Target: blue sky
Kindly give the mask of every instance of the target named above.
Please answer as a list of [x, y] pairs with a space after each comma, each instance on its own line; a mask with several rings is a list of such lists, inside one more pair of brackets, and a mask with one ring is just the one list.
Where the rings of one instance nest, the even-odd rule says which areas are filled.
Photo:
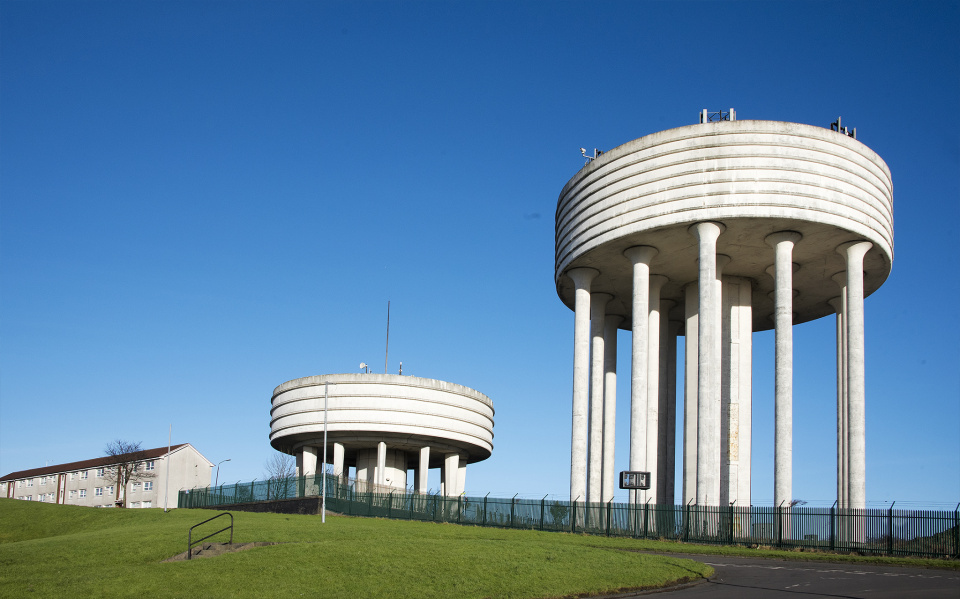
[[[283, 381], [315, 374], [357, 371], [361, 360], [383, 370], [386, 305], [391, 302], [390, 371], [461, 383], [489, 395], [496, 409], [494, 456], [468, 470], [467, 494], [565, 498], [569, 487], [573, 314], [557, 299], [553, 281], [553, 217], [560, 188], [584, 165], [579, 147], [608, 149], [652, 132], [697, 123], [699, 110], [736, 108], [739, 119], [781, 120], [827, 126], [839, 116], [890, 165], [894, 180], [895, 256], [892, 277], [866, 302], [868, 502], [953, 507], [960, 498], [960, 277], [955, 263], [960, 201], [960, 2], [474, 2], [3, 2], [0, 6], [0, 472], [99, 456], [114, 437], [162, 446], [172, 423], [174, 442], [190, 442], [220, 467], [221, 482], [259, 477], [268, 456], [270, 392]], [[795, 327], [794, 495], [828, 505], [835, 497], [835, 395], [834, 320], [827, 318]], [[753, 499], [759, 505], [773, 501], [773, 333], [754, 334]], [[627, 468], [629, 334], [621, 331], [617, 469]]]

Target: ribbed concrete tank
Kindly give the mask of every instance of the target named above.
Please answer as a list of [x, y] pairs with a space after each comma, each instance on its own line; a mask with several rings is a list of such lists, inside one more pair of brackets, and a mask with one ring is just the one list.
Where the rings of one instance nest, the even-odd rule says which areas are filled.
[[325, 392], [327, 408], [327, 455], [337, 476], [347, 476], [349, 467], [354, 467], [358, 485], [363, 489], [404, 489], [407, 485], [407, 470], [414, 470], [414, 489], [418, 492], [427, 492], [427, 473], [430, 468], [441, 468], [441, 492], [449, 497], [463, 493], [467, 465], [489, 458], [493, 447], [493, 403], [486, 395], [464, 386], [437, 380], [398, 375], [361, 373], [312, 376], [289, 381], [275, 388], [272, 398], [270, 440], [274, 449], [297, 457], [298, 475], [316, 474], [318, 458], [322, 464], [323, 449]]
[[[632, 331], [630, 460], [620, 458], [619, 469], [651, 471], [654, 486], [631, 497], [631, 501], [672, 504], [674, 462], [665, 445], [675, 432], [683, 436], [683, 503], [702, 505], [750, 505], [752, 331], [776, 329], [776, 394], [775, 501], [787, 505], [792, 498], [792, 325], [834, 314], [838, 317], [838, 498], [842, 507], [861, 508], [865, 505], [863, 338], [863, 298], [877, 290], [890, 274], [893, 257], [892, 183], [889, 169], [877, 154], [849, 135], [826, 128], [785, 122], [730, 120], [676, 128], [643, 137], [603, 153], [583, 167], [563, 188], [556, 211], [555, 279], [558, 295], [575, 313], [571, 500], [609, 501], [611, 497], [591, 482], [615, 459], [610, 448], [593, 452], [595, 430], [608, 441], [615, 431], [589, 419], [603, 410], [587, 404], [610, 396], [590, 389], [600, 378], [591, 376], [592, 352], [617, 350], [595, 342], [606, 317], [614, 316], [620, 328]], [[676, 432], [667, 418], [677, 400], [671, 384], [656, 379], [676, 370], [675, 332], [686, 335], [684, 421]], [[605, 314], [590, 313], [597, 301], [605, 305]]]

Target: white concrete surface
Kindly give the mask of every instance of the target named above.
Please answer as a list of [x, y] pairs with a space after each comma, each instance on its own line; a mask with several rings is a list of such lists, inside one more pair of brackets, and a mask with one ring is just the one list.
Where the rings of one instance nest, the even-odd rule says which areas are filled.
[[[444, 454], [455, 453], [461, 455], [464, 466], [489, 458], [493, 447], [494, 406], [487, 396], [464, 386], [437, 380], [398, 375], [356, 373], [305, 377], [284, 383], [275, 389], [272, 398], [270, 441], [276, 450], [297, 456], [304, 471], [310, 462], [309, 456], [304, 464], [303, 454], [315, 452], [317, 456], [323, 455], [324, 387], [328, 383], [328, 458], [334, 458], [334, 470], [346, 476], [350, 467], [357, 468], [357, 478], [370, 484], [395, 488], [406, 487], [407, 469], [421, 470], [415, 480], [423, 483], [422, 492], [426, 492], [426, 469], [440, 467]], [[421, 460], [426, 454], [427, 468], [423, 470]], [[382, 455], [382, 467], [378, 470], [378, 458]]]
[[603, 427], [602, 484], [602, 494], [601, 501], [605, 503], [613, 500], [617, 484], [617, 473], [615, 467], [615, 443], [616, 411], [617, 345], [617, 329], [623, 318], [617, 315], [610, 315], [605, 318], [604, 333], [604, 395], [603, 406], [604, 422]]
[[[648, 318], [631, 318], [632, 342], [631, 367], [631, 399], [630, 416], [629, 471], [640, 471], [646, 467], [646, 428], [648, 401], [647, 394], [647, 362], [649, 346]], [[656, 247], [649, 246], [628, 247], [622, 254], [632, 263], [631, 280], [631, 314], [647, 315], [649, 310], [650, 263], [659, 253]], [[630, 491], [630, 503], [642, 503], [640, 491]]]
[[[740, 505], [749, 500], [749, 452], [751, 388], [736, 389], [734, 377], [742, 381], [752, 364], [746, 339], [752, 332], [776, 328], [776, 281], [764, 272], [777, 256], [764, 239], [777, 232], [794, 231], [804, 240], [792, 249], [792, 261], [802, 267], [792, 275], [792, 324], [797, 324], [837, 313], [828, 301], [838, 295], [830, 276], [848, 270], [847, 255], [834, 250], [849, 241], [871, 243], [858, 268], [860, 301], [877, 290], [890, 274], [893, 257], [893, 206], [891, 174], [883, 160], [861, 142], [824, 127], [772, 121], [739, 120], [692, 125], [655, 133], [606, 151], [581, 169], [562, 189], [556, 211], [555, 281], [559, 298], [573, 310], [579, 294], [569, 273], [591, 268], [588, 293], [610, 294], [605, 317], [622, 316], [621, 327], [632, 331], [631, 421], [629, 470], [643, 470], [655, 460], [663, 470], [664, 444], [676, 428], [649, 430], [648, 413], [653, 401], [662, 412], [663, 387], [650, 396], [651, 359], [649, 278], [652, 273], [669, 278], [660, 290], [660, 300], [673, 300], [672, 308], [658, 315], [660, 322], [683, 321], [686, 340], [683, 454], [683, 500], [715, 505], [723, 497]], [[860, 425], [853, 422], [862, 412], [862, 397], [857, 390], [862, 353], [851, 336], [859, 329], [852, 315], [844, 313], [845, 390], [837, 399], [849, 398], [837, 432], [849, 446], [847, 459], [838, 446], [838, 470], [847, 464], [851, 508], [864, 476], [855, 465], [865, 443]], [[704, 276], [719, 275], [717, 255], [732, 258], [715, 286], [722, 288], [729, 277], [750, 282], [736, 310], [719, 314], [724, 298], [709, 298]], [[705, 256], [712, 266], [699, 258], [704, 247], [693, 242], [686, 231], [713, 222], [723, 229]], [[781, 416], [781, 455], [789, 445], [789, 417]], [[710, 314], [691, 304], [690, 289], [697, 289], [697, 303], [710, 305]], [[647, 442], [651, 435], [658, 437], [652, 454]], [[781, 351], [790, 334], [781, 328]], [[589, 355], [574, 364], [590, 364]], [[781, 389], [788, 370], [781, 370]], [[781, 391], [781, 407], [789, 406]]]
[[802, 239], [802, 235], [794, 231], [781, 231], [770, 235], [764, 240], [776, 251], [773, 272], [775, 280], [775, 442], [774, 507], [789, 507], [793, 497], [792, 485], [793, 415], [793, 343], [792, 339], [793, 319], [793, 280], [794, 264], [792, 258], [794, 245]]
[[574, 269], [566, 273], [576, 287], [574, 347], [571, 452], [571, 475], [570, 479], [571, 501], [587, 501], [587, 456], [589, 425], [588, 412], [589, 406], [590, 358], [590, 282], [600, 273], [594, 269]]
[[603, 442], [604, 418], [604, 397], [605, 357], [604, 340], [605, 326], [604, 321], [607, 301], [613, 296], [601, 293], [593, 293], [591, 297], [591, 356], [590, 379], [588, 479], [587, 501], [592, 503], [601, 501], [602, 496]]

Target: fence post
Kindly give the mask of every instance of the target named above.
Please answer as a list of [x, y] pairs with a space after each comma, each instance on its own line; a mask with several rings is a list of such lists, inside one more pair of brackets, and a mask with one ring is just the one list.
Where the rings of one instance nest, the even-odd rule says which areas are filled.
[[459, 496], [458, 497], [458, 524], [462, 523], [463, 502], [462, 503], [463, 496], [461, 495]]
[[830, 549], [832, 552], [835, 548], [836, 523], [835, 516], [835, 507], [839, 501], [837, 499], [831, 507], [830, 512]]
[[540, 530], [542, 531], [544, 530], [545, 508], [545, 499], [547, 495], [546, 494], [541, 501], [540, 524]]
[[576, 521], [577, 515], [576, 508], [577, 500], [579, 499], [579, 495], [571, 504], [572, 509], [571, 512], [571, 533], [576, 533]]
[[893, 508], [895, 500], [891, 505], [888, 511], [888, 535], [887, 550], [887, 554], [893, 556]]
[[489, 493], [489, 492], [485, 495], [484, 499], [483, 510], [483, 514], [482, 525], [484, 526], [486, 525], [487, 517], [487, 504]]
[[514, 528], [515, 526], [514, 522], [515, 514], [515, 504], [517, 494], [519, 493], [515, 494], [511, 501], [511, 513], [510, 528]]
[[687, 542], [689, 538], [690, 511], [690, 503], [692, 502], [692, 498], [684, 507], [684, 516], [683, 537], [683, 541]]
[[644, 514], [643, 518], [644, 522], [644, 529], [643, 538], [649, 538], [649, 503], [650, 499], [644, 504], [644, 508], [643, 512]]
[[954, 530], [954, 556], [960, 558], [960, 504], [960, 502], [955, 510], [955, 515], [954, 519], [955, 523]]
[[607, 511], [606, 516], [607, 520], [606, 525], [606, 536], [610, 536], [611, 525], [611, 521], [612, 505], [613, 500], [611, 499], [607, 504]]
[[392, 499], [393, 491], [391, 491], [388, 495], [388, 518], [392, 518]]
[[782, 511], [782, 507], [783, 501], [776, 509], [777, 523], [777, 544], [778, 548], [782, 546], [783, 532]]
[[438, 502], [439, 494], [435, 495], [434, 494], [433, 509], [433, 520], [437, 522], [437, 506]]
[[730, 531], [729, 536], [729, 544], [732, 545], [734, 544], [734, 505], [735, 504], [731, 503], [729, 509], [729, 519], [728, 526]]

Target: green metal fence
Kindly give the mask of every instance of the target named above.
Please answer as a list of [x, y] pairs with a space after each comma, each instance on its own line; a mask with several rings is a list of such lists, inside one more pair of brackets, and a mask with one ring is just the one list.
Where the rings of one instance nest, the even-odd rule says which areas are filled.
[[321, 484], [326, 484], [328, 510], [348, 515], [404, 519], [500, 527], [717, 544], [816, 549], [878, 555], [946, 557], [960, 558], [960, 511], [922, 511], [883, 509], [852, 510], [831, 508], [726, 507], [577, 502], [465, 496], [453, 497], [395, 491], [362, 491], [363, 486], [331, 475], [321, 475], [250, 482], [179, 491], [178, 508], [205, 508], [321, 495]]

